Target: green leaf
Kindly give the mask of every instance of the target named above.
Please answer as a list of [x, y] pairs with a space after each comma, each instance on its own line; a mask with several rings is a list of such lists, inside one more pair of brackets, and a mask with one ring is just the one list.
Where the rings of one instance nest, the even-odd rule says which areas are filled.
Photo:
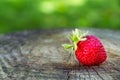
[[74, 45], [72, 44], [62, 44], [62, 46], [66, 49], [72, 48]]
[[79, 37], [79, 31], [76, 27], [75, 32], [74, 36], [75, 35], [77, 37]]
[[73, 33], [70, 38], [74, 41], [72, 42], [78, 42], [79, 38], [79, 31], [80, 30], [76, 29], [75, 30], [71, 32]]
[[73, 35], [72, 39], [75, 43], [76, 42], [79, 40], [77, 36], [75, 35]]

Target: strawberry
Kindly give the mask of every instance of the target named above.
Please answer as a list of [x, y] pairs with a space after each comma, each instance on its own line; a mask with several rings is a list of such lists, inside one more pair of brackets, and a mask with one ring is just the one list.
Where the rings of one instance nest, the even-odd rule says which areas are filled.
[[85, 36], [86, 40], [84, 41], [78, 41], [77, 46], [77, 48], [75, 52], [76, 56], [76, 57], [78, 60], [80, 62], [84, 65], [96, 65], [101, 63], [105, 61], [107, 56], [106, 55], [105, 49], [104, 48], [102, 44], [98, 38], [96, 36], [92, 35], [89, 35]]
[[87, 34], [83, 32], [78, 30], [79, 29], [74, 29], [76, 30], [72, 32], [74, 33], [70, 35], [70, 38], [72, 43], [70, 44], [63, 44], [63, 47], [66, 49], [72, 48], [73, 52], [73, 53], [76, 57], [79, 62], [84, 65], [97, 65], [105, 61], [107, 57], [106, 51], [105, 51], [104, 47], [100, 41], [96, 36], [92, 35], [87, 35]]

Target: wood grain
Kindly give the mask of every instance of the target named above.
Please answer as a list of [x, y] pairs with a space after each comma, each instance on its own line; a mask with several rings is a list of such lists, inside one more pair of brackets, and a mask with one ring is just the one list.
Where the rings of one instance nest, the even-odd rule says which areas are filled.
[[96, 66], [84, 66], [80, 64], [76, 61], [71, 58], [69, 60], [70, 52], [71, 51], [66, 51], [62, 48], [61, 44], [67, 42], [68, 42], [67, 37], [66, 37], [68, 33], [70, 33], [72, 29], [55, 29], [53, 30], [37, 30], [25, 31], [17, 32], [6, 34], [1, 34], [0, 37], [0, 80], [119, 80], [120, 78], [120, 36], [120, 32], [119, 30], [115, 31], [116, 30], [88, 29], [80, 29], [82, 30], [89, 31], [89, 34], [93, 34], [99, 37], [105, 47], [108, 56], [106, 62]]

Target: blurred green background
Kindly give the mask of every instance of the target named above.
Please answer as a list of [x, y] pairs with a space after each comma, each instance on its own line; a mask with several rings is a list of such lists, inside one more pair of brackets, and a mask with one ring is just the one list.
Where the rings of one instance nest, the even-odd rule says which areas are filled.
[[55, 28], [74, 27], [88, 27], [101, 28], [116, 29], [120, 29], [120, 0], [0, 0], [0, 33], [4, 33], [8, 32], [21, 30], [28, 29], [35, 29], [40, 28], [44, 29]]

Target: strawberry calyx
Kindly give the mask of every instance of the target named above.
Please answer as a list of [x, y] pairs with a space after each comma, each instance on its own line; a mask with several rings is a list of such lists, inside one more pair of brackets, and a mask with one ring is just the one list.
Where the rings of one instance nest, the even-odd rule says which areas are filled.
[[77, 44], [79, 41], [83, 41], [87, 39], [83, 36], [86, 36], [88, 34], [86, 32], [76, 29], [73, 31], [72, 32], [69, 36], [70, 43], [68, 44], [69, 43], [65, 44], [67, 43], [61, 45], [66, 49], [68, 49], [72, 48], [74, 52], [77, 48]]

